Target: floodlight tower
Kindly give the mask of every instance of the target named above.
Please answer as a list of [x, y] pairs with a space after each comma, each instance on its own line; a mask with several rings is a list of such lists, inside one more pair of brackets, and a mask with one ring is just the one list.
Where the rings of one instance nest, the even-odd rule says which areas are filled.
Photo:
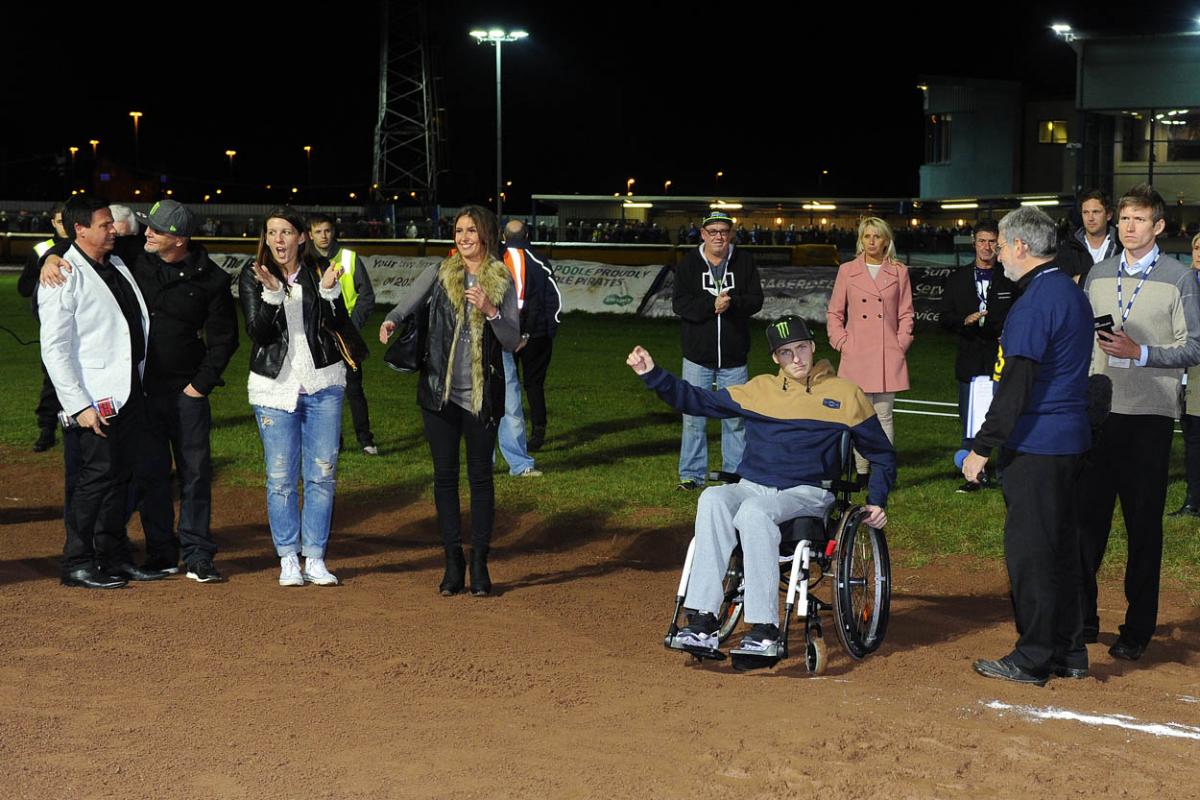
[[432, 212], [437, 203], [437, 149], [439, 140], [435, 91], [430, 55], [427, 46], [427, 10], [425, 0], [381, 0], [378, 111], [374, 135], [372, 186], [390, 202], [402, 196], [415, 199]]

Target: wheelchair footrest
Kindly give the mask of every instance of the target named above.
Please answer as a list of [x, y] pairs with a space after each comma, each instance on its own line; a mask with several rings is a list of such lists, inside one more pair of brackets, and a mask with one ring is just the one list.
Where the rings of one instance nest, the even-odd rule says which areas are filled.
[[735, 650], [730, 652], [731, 658], [731, 666], [738, 671], [750, 671], [758, 669], [768, 669], [773, 667], [782, 659], [777, 655], [766, 655], [766, 651], [745, 651]]
[[706, 660], [726, 660], [726, 655], [718, 649], [710, 648], [688, 644], [681, 643], [677, 634], [676, 636], [668, 637], [664, 642], [665, 648], [687, 653], [699, 659]]

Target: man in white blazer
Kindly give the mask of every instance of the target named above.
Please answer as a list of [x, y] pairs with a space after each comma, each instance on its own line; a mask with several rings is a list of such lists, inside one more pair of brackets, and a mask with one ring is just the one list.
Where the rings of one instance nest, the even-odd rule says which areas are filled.
[[79, 428], [80, 468], [74, 488], [68, 491], [65, 515], [66, 540], [62, 562], [62, 584], [93, 589], [123, 587], [128, 580], [156, 580], [167, 574], [142, 570], [133, 564], [125, 523], [125, 505], [144, 408], [141, 378], [149, 329], [149, 315], [135, 281], [121, 260], [109, 257], [116, 237], [112, 215], [104, 201], [83, 196], [70, 199], [64, 210], [64, 225], [72, 245], [65, 258], [73, 268], [60, 287], [41, 287], [38, 293], [42, 358], [62, 406], [64, 421]]

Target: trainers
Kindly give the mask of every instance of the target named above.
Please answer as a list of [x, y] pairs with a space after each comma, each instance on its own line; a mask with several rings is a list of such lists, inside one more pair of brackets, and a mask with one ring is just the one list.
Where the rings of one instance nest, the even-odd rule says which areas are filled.
[[710, 650], [717, 650], [720, 644], [718, 638], [719, 622], [714, 614], [701, 612], [689, 612], [687, 616], [688, 624], [679, 630], [676, 636], [676, 642], [680, 647], [689, 648], [700, 648]]
[[279, 583], [282, 586], [304, 586], [304, 580], [301, 573], [299, 559], [296, 554], [290, 554], [280, 558], [281, 568]]
[[169, 574], [177, 574], [181, 571], [177, 560], [175, 560], [159, 557], [149, 557], [142, 566], [141, 569], [150, 572], [161, 572]]
[[982, 488], [982, 483], [973, 483], [968, 481], [963, 483], [956, 491], [956, 493], [971, 493], [977, 491]]
[[766, 651], [775, 645], [778, 641], [780, 633], [778, 625], [759, 623], [752, 626], [750, 632], [743, 636], [739, 649], [745, 651]]
[[704, 488], [704, 484], [694, 479], [683, 479], [677, 484], [676, 489], [680, 491], [695, 491]]
[[207, 559], [202, 559], [193, 564], [189, 564], [186, 577], [201, 583], [210, 583], [223, 582], [224, 578], [217, 570], [211, 560]]
[[516, 477], [530, 478], [535, 477], [540, 477], [544, 474], [539, 470], [533, 467], [529, 467], [516, 475]]
[[328, 570], [322, 558], [309, 558], [305, 559], [305, 564], [302, 575], [303, 580], [322, 586], [337, 585], [339, 580], [332, 574]]
[[377, 446], [373, 444], [362, 446], [362, 451], [365, 455], [369, 455], [374, 456], [379, 454], [379, 450]]

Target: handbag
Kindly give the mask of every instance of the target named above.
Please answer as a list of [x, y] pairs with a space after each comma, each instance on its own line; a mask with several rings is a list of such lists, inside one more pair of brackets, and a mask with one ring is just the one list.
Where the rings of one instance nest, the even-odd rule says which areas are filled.
[[429, 298], [420, 304], [415, 312], [402, 319], [397, 333], [393, 338], [383, 358], [386, 365], [399, 372], [418, 372], [424, 359], [429, 325]]
[[[329, 336], [335, 344], [343, 360], [351, 370], [358, 371], [361, 364], [367, 359], [369, 352], [366, 344], [361, 335], [351, 321], [348, 314], [340, 315], [335, 313], [331, 316], [326, 313], [323, 302], [318, 302], [318, 306], [321, 310], [321, 316], [320, 325], [321, 331]], [[318, 282], [322, 271], [318, 270]]]

